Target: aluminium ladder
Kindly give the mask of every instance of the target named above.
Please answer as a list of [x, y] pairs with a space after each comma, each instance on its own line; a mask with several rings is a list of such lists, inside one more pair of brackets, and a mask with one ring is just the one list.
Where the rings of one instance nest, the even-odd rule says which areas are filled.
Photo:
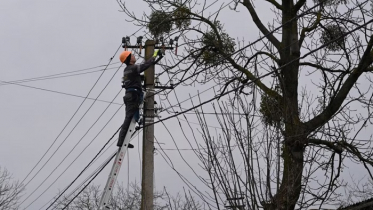
[[[129, 143], [132, 136], [135, 132], [135, 128], [136, 122], [134, 118], [133, 117], [129, 127], [123, 143], [121, 147], [118, 150], [110, 173], [102, 195], [99, 207], [99, 210], [106, 210], [110, 209], [109, 204], [110, 197], [112, 193], [118, 175], [124, 158], [126, 153], [127, 152]], [[143, 103], [142, 102], [139, 108], [140, 110], [141, 108]], [[144, 100], [146, 95], [147, 94], [144, 94]]]

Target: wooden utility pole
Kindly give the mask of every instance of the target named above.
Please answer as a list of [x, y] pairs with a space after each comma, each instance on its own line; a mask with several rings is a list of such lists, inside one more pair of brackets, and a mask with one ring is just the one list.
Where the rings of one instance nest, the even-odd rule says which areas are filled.
[[[155, 68], [153, 64], [150, 68], [145, 71], [145, 78], [146, 98], [144, 104], [144, 114], [143, 119], [144, 124], [143, 137], [143, 156], [142, 173], [141, 206], [141, 210], [153, 210], [153, 192], [154, 158], [154, 114], [154, 82]], [[155, 45], [155, 41], [151, 40], [147, 40], [145, 43], [145, 61], [151, 58], [154, 52]]]

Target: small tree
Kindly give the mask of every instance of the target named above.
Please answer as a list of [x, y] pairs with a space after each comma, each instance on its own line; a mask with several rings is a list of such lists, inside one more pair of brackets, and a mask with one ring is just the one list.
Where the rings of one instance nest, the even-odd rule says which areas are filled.
[[[102, 192], [99, 186], [91, 185], [85, 189], [71, 202], [71, 200], [75, 195], [69, 195], [64, 197], [55, 205], [53, 209], [62, 210], [60, 209], [73, 210], [96, 210], [99, 208], [100, 200], [102, 196]], [[141, 205], [141, 188], [135, 183], [131, 183], [131, 189], [127, 189], [122, 185], [117, 184], [117, 189], [111, 197], [109, 206], [114, 210], [118, 210], [127, 209], [136, 210], [140, 209]], [[165, 189], [164, 191], [160, 192], [156, 192], [154, 195], [154, 210], [170, 209], [169, 207], [176, 209], [187, 210], [197, 210], [202, 209], [200, 204], [194, 200], [191, 196], [186, 195], [185, 200], [178, 194], [175, 196], [170, 196]]]
[[13, 210], [18, 209], [19, 201], [21, 194], [24, 189], [22, 184], [17, 181], [14, 181], [11, 175], [7, 170], [0, 167], [0, 210]]

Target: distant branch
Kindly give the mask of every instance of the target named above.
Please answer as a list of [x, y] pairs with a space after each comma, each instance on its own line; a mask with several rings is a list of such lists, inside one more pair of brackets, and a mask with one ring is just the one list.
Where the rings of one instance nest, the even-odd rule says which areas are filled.
[[337, 72], [340, 73], [347, 73], [347, 71], [341, 70], [334, 70], [327, 68], [323, 67], [323, 66], [308, 62], [304, 62], [300, 63], [300, 66], [309, 66], [323, 71], [337, 73]]
[[317, 13], [317, 17], [315, 21], [310, 27], [304, 28], [302, 30], [300, 36], [299, 42], [299, 46], [300, 48], [305, 38], [307, 32], [310, 32], [316, 29], [318, 24], [320, 23], [321, 19], [321, 10]]
[[322, 145], [326, 146], [334, 151], [339, 154], [341, 154], [343, 151], [342, 147], [339, 144], [338, 146], [338, 142], [333, 142], [324, 140], [316, 139], [308, 139], [308, 142], [311, 144], [318, 145]]
[[263, 25], [251, 3], [250, 0], [243, 0], [243, 3], [242, 3], [248, 10], [254, 22], [258, 28], [278, 50], [282, 47], [280, 47], [281, 44], [273, 34], [269, 32], [267, 28]]
[[282, 10], [283, 10], [282, 4], [281, 6], [276, 0], [265, 0], [275, 6], [277, 9]]
[[330, 102], [326, 108], [318, 115], [309, 121], [304, 124], [308, 130], [314, 130], [319, 127], [323, 125], [338, 111], [352, 88], [362, 74], [368, 69], [373, 62], [373, 53], [372, 49], [373, 45], [373, 36], [371, 36], [370, 40], [357, 68], [352, 71], [336, 95], [331, 96]]

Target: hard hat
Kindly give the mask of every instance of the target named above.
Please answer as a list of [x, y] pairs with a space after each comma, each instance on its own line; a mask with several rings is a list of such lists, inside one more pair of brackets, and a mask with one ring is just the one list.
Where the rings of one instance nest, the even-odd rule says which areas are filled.
[[120, 57], [119, 58], [122, 63], [124, 63], [128, 57], [130, 54], [131, 56], [131, 52], [129, 51], [123, 51], [120, 55]]

